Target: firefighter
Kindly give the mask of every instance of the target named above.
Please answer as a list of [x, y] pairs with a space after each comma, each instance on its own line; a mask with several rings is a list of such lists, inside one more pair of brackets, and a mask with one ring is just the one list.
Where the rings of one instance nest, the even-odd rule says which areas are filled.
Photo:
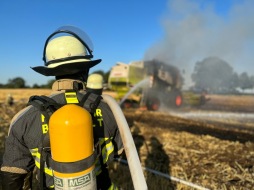
[[12, 95], [10, 94], [8, 94], [6, 101], [7, 105], [12, 106], [14, 103], [14, 99]]
[[103, 79], [102, 75], [95, 73], [90, 75], [89, 76], [87, 82], [86, 88], [88, 92], [90, 92], [100, 95], [102, 95], [103, 87]]
[[[66, 92], [75, 91], [76, 95], [73, 98], [79, 101], [87, 94], [85, 86], [90, 68], [101, 62], [101, 58], [93, 60], [93, 49], [91, 41], [85, 33], [76, 27], [70, 26], [63, 26], [58, 29], [47, 38], [44, 48], [43, 57], [45, 66], [40, 66], [32, 67], [33, 70], [45, 76], [55, 76], [56, 81], [52, 84], [52, 94], [49, 96], [58, 103], [62, 104], [66, 103]], [[39, 180], [39, 185], [46, 189], [54, 189], [54, 184], [53, 175], [51, 167], [46, 164], [42, 166], [40, 164], [40, 158], [41, 156], [39, 151], [43, 134], [47, 133], [48, 127], [40, 111], [31, 105], [15, 115], [11, 122], [7, 138], [5, 144], [5, 150], [1, 167], [2, 190], [19, 189], [30, 183], [24, 182], [25, 178], [33, 173], [34, 169], [38, 169], [44, 167], [44, 185]], [[114, 185], [111, 181], [108, 171], [108, 163], [121, 154], [123, 150], [123, 146], [117, 124], [113, 114], [108, 105], [101, 100], [92, 116], [93, 126], [94, 144], [100, 145], [100, 153], [95, 162], [95, 168], [97, 185], [97, 189], [115, 189]], [[65, 139], [70, 141], [73, 139]], [[40, 178], [36, 176], [37, 179], [42, 179]]]

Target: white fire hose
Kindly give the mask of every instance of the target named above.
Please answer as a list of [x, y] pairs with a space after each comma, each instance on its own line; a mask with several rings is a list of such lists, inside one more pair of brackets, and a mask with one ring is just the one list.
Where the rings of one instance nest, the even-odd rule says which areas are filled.
[[133, 183], [134, 188], [137, 190], [148, 190], [147, 186], [143, 172], [141, 165], [133, 139], [128, 124], [124, 115], [121, 109], [115, 99], [108, 95], [104, 94], [102, 96], [104, 101], [108, 104], [112, 111], [118, 125], [120, 134], [122, 139], [127, 159]]

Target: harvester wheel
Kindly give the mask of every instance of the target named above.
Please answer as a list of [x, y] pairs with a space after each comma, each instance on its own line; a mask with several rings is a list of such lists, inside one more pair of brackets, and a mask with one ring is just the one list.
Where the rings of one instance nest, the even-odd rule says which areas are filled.
[[160, 102], [158, 98], [150, 98], [147, 102], [147, 109], [153, 111], [157, 111], [158, 110], [160, 106]]
[[182, 96], [181, 95], [177, 95], [175, 100], [175, 104], [178, 108], [179, 107], [182, 105]]
[[125, 109], [128, 108], [137, 108], [139, 106], [138, 102], [134, 100], [127, 99], [122, 103], [121, 108]]
[[170, 92], [169, 97], [169, 105], [167, 106], [172, 107], [178, 108], [182, 106], [183, 102], [183, 98], [181, 92], [177, 90], [172, 90], [174, 91]]

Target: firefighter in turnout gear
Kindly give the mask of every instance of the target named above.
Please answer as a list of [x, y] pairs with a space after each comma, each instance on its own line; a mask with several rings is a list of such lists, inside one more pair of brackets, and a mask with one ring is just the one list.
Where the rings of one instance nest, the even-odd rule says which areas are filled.
[[90, 75], [89, 76], [87, 82], [86, 88], [88, 92], [90, 92], [100, 95], [102, 95], [103, 87], [103, 79], [102, 75], [95, 73]]
[[[33, 173], [36, 173], [36, 178], [41, 189], [60, 189], [63, 180], [55, 177], [54, 173], [80, 173], [80, 167], [84, 170], [92, 170], [96, 180], [97, 189], [117, 189], [111, 181], [108, 171], [108, 163], [121, 154], [123, 150], [123, 145], [115, 118], [108, 104], [104, 102], [101, 96], [86, 90], [86, 82], [90, 68], [101, 62], [101, 59], [93, 60], [93, 48], [90, 38], [81, 30], [72, 26], [63, 26], [58, 29], [48, 37], [45, 43], [43, 55], [43, 60], [46, 66], [40, 66], [32, 67], [33, 70], [45, 76], [55, 76], [56, 80], [52, 86], [52, 94], [49, 96], [32, 96], [29, 101], [28, 106], [15, 115], [11, 122], [7, 138], [5, 144], [5, 150], [1, 167], [2, 190], [17, 189], [32, 189], [32, 183]], [[56, 139], [51, 136], [54, 131], [51, 125], [58, 125], [52, 118], [58, 118], [64, 113], [69, 120], [64, 124], [72, 123], [76, 124], [76, 119], [70, 118], [76, 115], [82, 116], [78, 120], [82, 120], [82, 117], [89, 117], [83, 122], [90, 122], [89, 116], [91, 119], [91, 126], [93, 137], [92, 147], [88, 157], [84, 156], [76, 163], [67, 163], [54, 159], [57, 155], [53, 153], [51, 158], [51, 151], [53, 151], [53, 145], [57, 146], [55, 140], [61, 135], [56, 135]], [[67, 146], [78, 139], [74, 136], [68, 136], [68, 138], [61, 141]], [[80, 147], [86, 147], [86, 144], [80, 143], [71, 149], [76, 150], [77, 154], [82, 154]], [[76, 114], [80, 108], [89, 113]], [[83, 183], [82, 189], [85, 185], [84, 179], [77, 181]], [[74, 130], [69, 133], [75, 133]], [[87, 134], [84, 134], [84, 140]], [[64, 111], [66, 109], [69, 114]], [[71, 107], [64, 107], [67, 105]], [[68, 159], [60, 157], [62, 159]]]

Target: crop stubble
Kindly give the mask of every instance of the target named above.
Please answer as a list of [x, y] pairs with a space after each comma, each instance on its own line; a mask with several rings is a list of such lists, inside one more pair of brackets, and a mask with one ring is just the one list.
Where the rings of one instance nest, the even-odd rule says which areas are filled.
[[[124, 111], [128, 123], [131, 129], [136, 146], [141, 160], [142, 166], [150, 168], [210, 189], [239, 190], [249, 190], [254, 188], [254, 135], [252, 131], [245, 131], [229, 129], [225, 126], [230, 124], [217, 123], [189, 120], [172, 115], [158, 112], [142, 111], [129, 109]], [[0, 97], [1, 106], [0, 117], [0, 154], [2, 155], [4, 146], [4, 141], [11, 119], [17, 111], [23, 108], [30, 95], [37, 94], [49, 94], [48, 90], [39, 93], [20, 91], [20, 95], [17, 94], [15, 98], [16, 102], [14, 106], [10, 107], [4, 103], [5, 97]], [[149, 189], [195, 189], [182, 184], [154, 175], [149, 172], [144, 172]], [[126, 166], [115, 162], [111, 166], [110, 174], [114, 182], [125, 189], [133, 189], [129, 172]], [[246, 109], [247, 112], [252, 112], [253, 108], [248, 99], [244, 103], [244, 99], [235, 97], [225, 102], [217, 96], [207, 105], [207, 109], [213, 110], [216, 103], [221, 101], [225, 110], [232, 108], [242, 111]], [[0, 162], [3, 160], [1, 155]], [[232, 101], [236, 101], [235, 105]]]

